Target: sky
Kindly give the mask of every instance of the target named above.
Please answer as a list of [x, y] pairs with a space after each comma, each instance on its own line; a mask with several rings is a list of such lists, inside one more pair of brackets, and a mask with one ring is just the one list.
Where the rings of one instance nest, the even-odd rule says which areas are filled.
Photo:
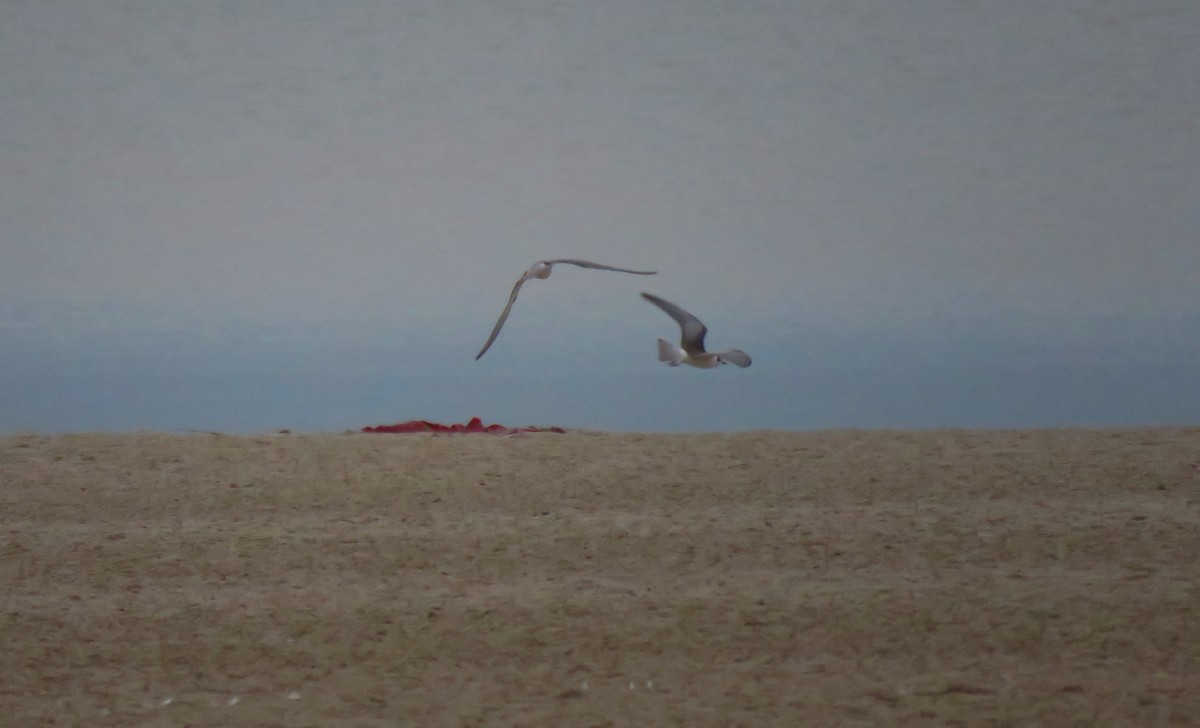
[[[514, 0], [411, 2], [63, 0], [0, 3], [0, 433], [140, 430], [331, 431], [416, 419], [635, 431], [728, 431], [756, 429], [1119, 426], [1200, 423], [1200, 6], [1190, 0], [1056, 0], [989, 4], [956, 0], [787, 2]], [[656, 361], [655, 338], [676, 339], [679, 327], [636, 294], [646, 290], [675, 302], [708, 324], [710, 348], [741, 347], [755, 358], [751, 368], [672, 369]], [[564, 256], [660, 272], [652, 278], [558, 266], [550, 279], [527, 283], [495, 345], [474, 361], [519, 274], [536, 260]]]

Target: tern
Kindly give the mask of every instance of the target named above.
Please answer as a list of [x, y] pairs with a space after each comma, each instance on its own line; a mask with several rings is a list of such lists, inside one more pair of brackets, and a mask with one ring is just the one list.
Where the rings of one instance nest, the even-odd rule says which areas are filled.
[[658, 359], [673, 367], [683, 363], [699, 368], [715, 368], [723, 364], [730, 363], [743, 368], [751, 366], [751, 358], [745, 351], [733, 349], [717, 352], [709, 352], [705, 350], [704, 341], [707, 329], [703, 323], [691, 314], [672, 303], [648, 293], [641, 293], [642, 297], [660, 308], [681, 326], [681, 342], [679, 346], [670, 343], [661, 338], [658, 339]]
[[494, 342], [511, 311], [513, 305], [524, 282], [532, 278], [545, 279], [550, 276], [554, 265], [559, 264], [568, 264], [584, 268], [621, 272], [640, 275], [653, 275], [658, 271], [639, 271], [615, 267], [577, 259], [556, 259], [552, 260], [542, 260], [535, 263], [518, 279], [513, 288], [507, 303], [487, 341], [475, 358], [479, 360]]

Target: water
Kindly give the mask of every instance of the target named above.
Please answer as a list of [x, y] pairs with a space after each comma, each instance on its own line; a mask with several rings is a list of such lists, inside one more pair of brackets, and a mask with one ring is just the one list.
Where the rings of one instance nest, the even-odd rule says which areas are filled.
[[[1194, 3], [809, 3], [384, 3], [162, 3], [77, 0], [0, 6], [0, 337], [0, 429], [337, 429], [414, 418], [629, 429], [714, 430], [754, 428], [984, 426], [1190, 422], [1200, 421], [1200, 246], [1199, 11]], [[653, 338], [675, 335], [671, 321], [636, 297], [648, 289], [686, 306], [710, 325], [710, 344], [746, 348], [756, 361], [748, 371], [680, 372], [657, 366]], [[662, 272], [648, 281], [574, 271], [528, 286], [492, 352], [472, 362], [517, 275], [534, 259], [567, 255]]]

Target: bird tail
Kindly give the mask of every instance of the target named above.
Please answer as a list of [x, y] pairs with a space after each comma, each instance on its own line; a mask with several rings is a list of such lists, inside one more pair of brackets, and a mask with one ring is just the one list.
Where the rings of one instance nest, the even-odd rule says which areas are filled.
[[683, 352], [681, 348], [660, 338], [657, 339], [658, 347], [658, 360], [662, 362], [666, 362], [671, 366], [677, 366], [683, 361]]

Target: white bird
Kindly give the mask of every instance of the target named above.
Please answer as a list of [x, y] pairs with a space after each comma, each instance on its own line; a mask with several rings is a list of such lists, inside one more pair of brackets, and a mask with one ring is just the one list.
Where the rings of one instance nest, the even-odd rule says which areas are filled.
[[610, 266], [577, 259], [556, 259], [554, 260], [541, 260], [532, 265], [518, 280], [513, 287], [509, 300], [484, 346], [475, 358], [477, 360], [483, 356], [497, 337], [508, 316], [517, 297], [518, 293], [524, 282], [532, 278], [545, 279], [549, 277], [555, 264], [563, 263], [585, 268], [629, 273], [640, 275], [652, 275], [657, 271], [638, 271]]
[[660, 308], [675, 320], [681, 327], [681, 346], [676, 346], [659, 337], [658, 341], [658, 359], [673, 367], [683, 363], [700, 368], [714, 368], [727, 363], [731, 363], [743, 368], [751, 366], [751, 357], [744, 351], [737, 349], [731, 349], [719, 352], [707, 352], [704, 347], [704, 339], [707, 332], [705, 325], [694, 316], [674, 304], [648, 293], [641, 293], [642, 297]]

